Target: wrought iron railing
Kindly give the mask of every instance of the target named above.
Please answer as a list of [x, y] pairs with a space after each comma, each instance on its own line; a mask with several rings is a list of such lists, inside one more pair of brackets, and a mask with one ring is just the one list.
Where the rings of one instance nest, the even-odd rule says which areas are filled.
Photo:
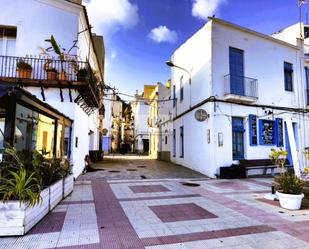
[[231, 75], [227, 75], [225, 76], [224, 77], [224, 83], [225, 85], [224, 90], [224, 94], [230, 94], [249, 97], [258, 98], [258, 81], [257, 79], [240, 76]]
[[[78, 81], [78, 75], [83, 73], [83, 69], [88, 70], [89, 66], [88, 62], [79, 61], [73, 60], [63, 60], [47, 58], [39, 57], [24, 57], [4, 56], [0, 56], [0, 77], [17, 78], [26, 78], [36, 80], [57, 80]], [[48, 74], [52, 72], [56, 73], [53, 76]], [[22, 73], [27, 70], [29, 72]]]
[[14, 78], [22, 80], [37, 80], [43, 82], [55, 81], [62, 82], [64, 81], [73, 83], [70, 85], [74, 85], [74, 82], [82, 82], [89, 86], [91, 92], [94, 98], [98, 98], [100, 93], [96, 78], [88, 62], [78, 61], [73, 58], [66, 60], [61, 60], [52, 58], [40, 57], [26, 57], [4, 56], [0, 55], [0, 78]]

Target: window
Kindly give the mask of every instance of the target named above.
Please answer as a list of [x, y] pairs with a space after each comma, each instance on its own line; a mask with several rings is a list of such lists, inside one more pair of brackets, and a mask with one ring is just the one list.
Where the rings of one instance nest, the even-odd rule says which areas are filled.
[[173, 86], [173, 107], [177, 106], [176, 105], [176, 88], [174, 84]]
[[182, 125], [180, 128], [180, 157], [183, 158], [184, 156], [184, 130]]
[[285, 90], [288, 91], [293, 91], [293, 64], [286, 62], [284, 62], [284, 76]]
[[165, 144], [167, 144], [167, 140], [168, 140], [167, 136], [165, 136]]
[[244, 81], [244, 51], [239, 49], [230, 47], [229, 50], [229, 59], [230, 79], [230, 93], [233, 94], [244, 96], [245, 92]]
[[275, 131], [275, 121], [273, 120], [259, 120], [259, 132], [260, 137], [259, 141], [261, 145], [274, 145], [276, 144]]
[[181, 76], [180, 81], [180, 101], [182, 101], [184, 97], [184, 93], [183, 80], [183, 76]]
[[177, 156], [176, 155], [176, 129], [173, 129], [173, 157]]
[[309, 104], [309, 67], [305, 67], [306, 83], [306, 102], [308, 106]]
[[15, 147], [22, 155], [25, 159], [29, 158], [30, 154], [33, 150], [45, 150], [46, 152], [45, 157], [50, 158], [53, 156], [54, 144], [55, 120], [48, 117], [44, 115], [32, 110], [18, 104], [16, 110], [16, 117], [15, 140]]
[[16, 27], [0, 27], [0, 55], [13, 55], [15, 54], [16, 38], [17, 31]]

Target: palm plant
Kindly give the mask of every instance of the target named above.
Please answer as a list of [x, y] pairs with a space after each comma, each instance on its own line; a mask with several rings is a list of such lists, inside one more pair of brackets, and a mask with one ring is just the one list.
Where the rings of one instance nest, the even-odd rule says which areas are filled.
[[5, 203], [11, 200], [19, 200], [20, 206], [23, 202], [30, 206], [34, 206], [41, 201], [39, 180], [35, 176], [35, 172], [29, 174], [25, 168], [20, 168], [17, 172], [9, 171], [9, 177], [1, 180], [0, 187], [0, 192], [3, 196], [3, 202]]

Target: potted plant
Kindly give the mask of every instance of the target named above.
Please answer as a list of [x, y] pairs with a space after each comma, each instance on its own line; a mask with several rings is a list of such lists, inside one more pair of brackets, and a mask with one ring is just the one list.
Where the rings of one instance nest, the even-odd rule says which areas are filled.
[[62, 71], [58, 72], [58, 79], [61, 80], [67, 80], [67, 74], [64, 68], [64, 64], [63, 66], [66, 57], [70, 57], [69, 56], [66, 52], [65, 54], [65, 49], [60, 46], [56, 41], [53, 35], [51, 35], [50, 39], [45, 40], [45, 41], [50, 43], [51, 45], [50, 49], [46, 49], [49, 51], [51, 49], [58, 55], [61, 65], [61, 70]]
[[54, 68], [47, 68], [46, 71], [47, 76], [47, 80], [56, 80], [57, 78], [57, 70]]
[[23, 235], [28, 231], [48, 213], [49, 209], [49, 188], [42, 190], [40, 183], [40, 179], [35, 172], [28, 170], [17, 154], [16, 149], [7, 146], [4, 150], [4, 156], [1, 164], [0, 177], [0, 194], [2, 201], [0, 204], [0, 236], [17, 235]]
[[285, 166], [286, 160], [288, 153], [286, 150], [281, 149], [277, 150], [275, 149], [271, 149], [270, 159], [272, 159], [276, 165], [280, 166], [280, 175], [274, 179], [277, 184], [278, 188], [275, 194], [279, 197], [280, 207], [292, 210], [296, 210], [300, 209], [302, 200], [304, 196], [303, 192], [303, 186], [304, 182], [299, 178], [291, 171], [285, 171]]
[[19, 79], [20, 78], [30, 78], [31, 76], [32, 70], [32, 66], [26, 62], [22, 60], [19, 60], [17, 64], [17, 70]]
[[86, 68], [82, 68], [80, 69], [79, 69], [76, 75], [77, 77], [77, 81], [81, 82], [86, 80], [86, 78], [88, 74], [88, 70]]
[[301, 180], [301, 179], [294, 175], [294, 173], [290, 171], [291, 172], [286, 172], [282, 173], [276, 178], [276, 182], [277, 182], [279, 186], [279, 190], [276, 193], [279, 198], [280, 206], [284, 208], [292, 210], [296, 210], [300, 209], [302, 201], [304, 197], [303, 190], [304, 181]]

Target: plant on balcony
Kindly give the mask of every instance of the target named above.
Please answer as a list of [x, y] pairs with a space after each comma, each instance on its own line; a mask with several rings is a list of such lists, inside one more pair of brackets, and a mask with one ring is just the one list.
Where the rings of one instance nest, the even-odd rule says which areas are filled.
[[77, 77], [77, 81], [85, 81], [88, 74], [88, 70], [86, 68], [82, 68], [80, 69], [79, 69], [76, 75]]
[[21, 78], [30, 78], [31, 76], [32, 70], [32, 66], [26, 62], [22, 60], [20, 60], [18, 61], [16, 66], [17, 66], [18, 77]]
[[54, 68], [48, 68], [45, 70], [47, 75], [47, 80], [56, 80], [57, 78], [57, 73], [58, 71]]
[[57, 54], [60, 61], [61, 66], [61, 70], [62, 71], [58, 72], [58, 79], [61, 80], [67, 80], [67, 74], [64, 68], [64, 62], [67, 57], [69, 57], [70, 56], [66, 53], [64, 48], [60, 48], [62, 47], [56, 42], [56, 40], [52, 34], [50, 38], [51, 39], [46, 39], [45, 41], [50, 43], [51, 45], [52, 46], [48, 48], [47, 51], [53, 51]]

